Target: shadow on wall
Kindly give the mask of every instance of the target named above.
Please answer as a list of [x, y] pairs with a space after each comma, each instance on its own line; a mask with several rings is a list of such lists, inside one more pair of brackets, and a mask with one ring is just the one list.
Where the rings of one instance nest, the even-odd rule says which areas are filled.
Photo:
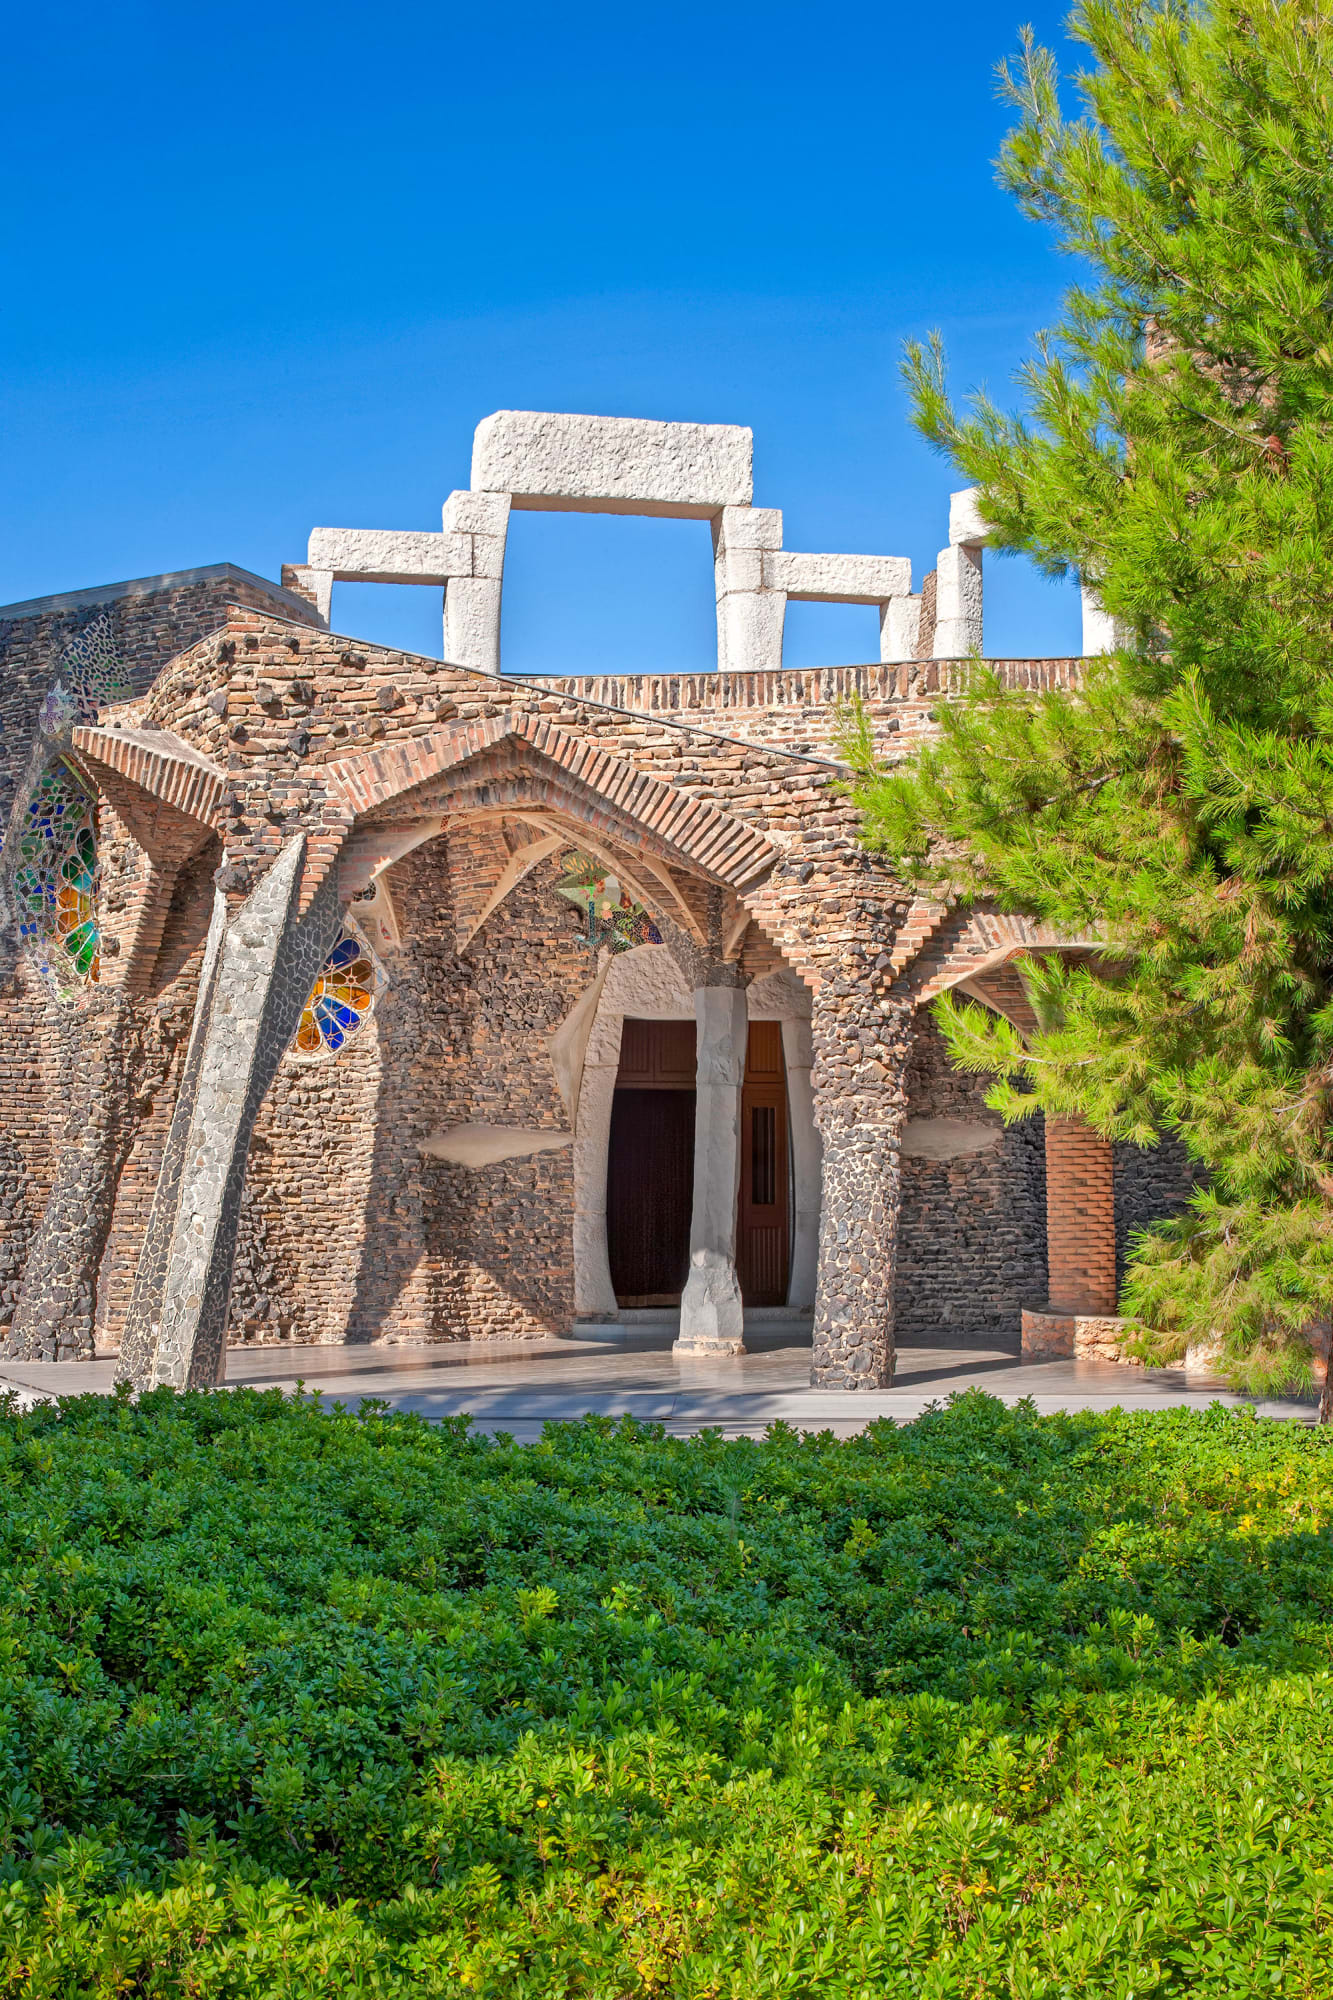
[[573, 1313], [572, 1217], [574, 1204], [572, 1147], [471, 1166], [421, 1152], [432, 1135], [464, 1124], [568, 1130], [545, 1040], [591, 978], [588, 958], [568, 911], [553, 894], [559, 867], [544, 864], [514, 890], [461, 957], [455, 949], [456, 924], [445, 837], [415, 851], [393, 869], [393, 891], [409, 946], [389, 962], [390, 984], [377, 1013], [380, 1060], [363, 1243], [346, 1336], [351, 1342], [388, 1338], [467, 1339], [537, 1337], [566, 1330]]

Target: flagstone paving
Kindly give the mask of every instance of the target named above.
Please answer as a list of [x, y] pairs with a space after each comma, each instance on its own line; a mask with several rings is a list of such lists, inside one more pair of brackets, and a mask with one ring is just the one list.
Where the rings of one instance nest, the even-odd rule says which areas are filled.
[[[809, 1330], [799, 1324], [747, 1328], [747, 1354], [727, 1359], [676, 1357], [671, 1351], [672, 1325], [664, 1319], [654, 1325], [582, 1327], [575, 1337], [541, 1342], [427, 1344], [233, 1347], [227, 1355], [227, 1387], [297, 1389], [353, 1406], [368, 1398], [433, 1419], [469, 1414], [482, 1431], [506, 1431], [523, 1443], [540, 1437], [543, 1424], [594, 1414], [662, 1423], [672, 1435], [717, 1429], [728, 1435], [760, 1435], [773, 1422], [849, 1436], [876, 1418], [912, 1419], [932, 1404], [974, 1386], [1011, 1404], [1028, 1397], [1039, 1412], [1251, 1405], [1262, 1416], [1313, 1423], [1314, 1400], [1244, 1398], [1206, 1376], [1082, 1361], [1026, 1361], [997, 1347], [946, 1344], [900, 1348], [893, 1387], [873, 1392], [811, 1391]], [[78, 1364], [0, 1363], [0, 1389], [12, 1389], [23, 1404], [55, 1396], [112, 1390], [117, 1373], [113, 1356]]]

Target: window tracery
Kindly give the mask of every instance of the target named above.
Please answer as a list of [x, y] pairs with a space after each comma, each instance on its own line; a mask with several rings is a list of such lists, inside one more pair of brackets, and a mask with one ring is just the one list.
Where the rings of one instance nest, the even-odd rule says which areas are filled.
[[302, 1013], [290, 1051], [295, 1060], [310, 1062], [333, 1058], [367, 1022], [386, 979], [378, 961], [360, 933], [348, 921], [327, 956]]
[[96, 798], [63, 759], [55, 759], [40, 776], [29, 794], [18, 839], [12, 887], [20, 936], [38, 970], [62, 997], [98, 978], [100, 939], [96, 914], [97, 866]]

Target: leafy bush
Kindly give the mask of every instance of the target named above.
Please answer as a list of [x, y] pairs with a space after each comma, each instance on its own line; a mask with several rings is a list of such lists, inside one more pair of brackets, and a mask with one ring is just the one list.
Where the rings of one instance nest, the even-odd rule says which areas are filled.
[[1328, 1994], [1333, 1990], [1333, 1441], [1313, 1431], [1224, 1411], [1041, 1417], [972, 1392], [904, 1429], [880, 1422], [850, 1442], [775, 1429], [764, 1442], [667, 1439], [658, 1428], [589, 1418], [524, 1449], [446, 1424], [248, 1392], [81, 1400], [0, 1417], [0, 1686], [0, 1993], [42, 1995], [734, 1996]]

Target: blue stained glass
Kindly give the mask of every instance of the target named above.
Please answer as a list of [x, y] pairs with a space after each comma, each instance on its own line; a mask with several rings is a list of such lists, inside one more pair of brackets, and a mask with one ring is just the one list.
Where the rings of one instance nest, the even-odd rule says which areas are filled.
[[325, 972], [336, 970], [350, 963], [361, 954], [360, 941], [353, 937], [345, 937], [333, 948], [325, 962]]
[[326, 1032], [326, 1038], [330, 1049], [336, 1052], [342, 1045], [344, 1037], [341, 1031], [335, 1027], [331, 1027]]

